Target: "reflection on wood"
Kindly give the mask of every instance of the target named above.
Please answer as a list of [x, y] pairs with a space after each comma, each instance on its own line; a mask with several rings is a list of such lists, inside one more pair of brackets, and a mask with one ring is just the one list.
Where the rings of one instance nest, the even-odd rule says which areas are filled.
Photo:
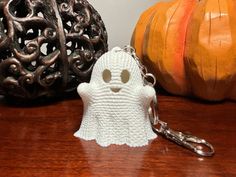
[[82, 101], [77, 99], [59, 102], [47, 105], [40, 105], [26, 108], [13, 106], [5, 104], [3, 99], [0, 100], [0, 172], [1, 176], [18, 176], [27, 177], [38, 176], [49, 177], [53, 176], [62, 177], [78, 176], [125, 177], [136, 176], [140, 177], [151, 176], [177, 176], [181, 177], [186, 176], [236, 176], [236, 141], [235, 137], [236, 109], [236, 104], [228, 102], [219, 104], [214, 104], [200, 103], [196, 101], [173, 97], [163, 96], [159, 96], [160, 110], [160, 116], [164, 121], [168, 122], [173, 129], [177, 129], [185, 131], [206, 139], [214, 145], [216, 152], [215, 156], [211, 158], [202, 158], [197, 156], [193, 153], [168, 141], [160, 137], [152, 141], [148, 146], [140, 148], [130, 148], [126, 146], [110, 146], [107, 148], [102, 148], [93, 141], [85, 141], [75, 138], [72, 134], [79, 128], [81, 121], [83, 108]]

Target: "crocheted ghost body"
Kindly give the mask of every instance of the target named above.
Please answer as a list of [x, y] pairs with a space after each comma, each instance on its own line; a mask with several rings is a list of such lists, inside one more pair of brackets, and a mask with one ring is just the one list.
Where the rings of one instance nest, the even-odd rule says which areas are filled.
[[155, 94], [155, 90], [149, 86], [143, 86], [143, 82], [139, 68], [135, 60], [128, 54], [116, 48], [102, 56], [97, 62], [94, 67], [90, 83], [83, 83], [78, 86], [78, 92], [82, 98], [84, 103], [84, 114], [80, 129], [74, 134], [77, 137], [87, 140], [96, 140], [97, 143], [102, 146], [108, 146], [111, 144], [126, 144], [132, 147], [143, 146], [148, 144], [148, 140], [153, 139], [157, 136], [152, 130], [147, 111], [152, 99]]

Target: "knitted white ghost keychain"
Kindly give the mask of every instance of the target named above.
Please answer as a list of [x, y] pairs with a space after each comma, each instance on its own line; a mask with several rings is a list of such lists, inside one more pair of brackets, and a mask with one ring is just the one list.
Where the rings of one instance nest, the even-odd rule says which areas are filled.
[[[125, 144], [132, 147], [137, 147], [147, 145], [149, 140], [151, 140], [157, 137], [156, 133], [163, 135], [167, 138], [189, 149], [202, 156], [211, 156], [214, 154], [214, 150], [211, 144], [202, 139], [190, 135], [186, 135], [181, 132], [177, 132], [170, 129], [165, 122], [159, 120], [157, 113], [157, 104], [156, 93], [153, 87], [156, 83], [156, 79], [151, 73], [147, 73], [147, 69], [141, 63], [132, 47], [127, 46], [123, 49], [117, 47], [101, 56], [96, 63], [93, 70], [90, 83], [83, 83], [79, 85], [77, 90], [83, 101], [84, 105], [84, 114], [80, 128], [73, 136], [87, 140], [95, 140], [100, 145], [105, 147], [114, 144], [120, 145]], [[199, 144], [204, 145], [210, 149], [210, 151], [204, 151]], [[155, 125], [159, 125], [159, 128], [155, 128]]]

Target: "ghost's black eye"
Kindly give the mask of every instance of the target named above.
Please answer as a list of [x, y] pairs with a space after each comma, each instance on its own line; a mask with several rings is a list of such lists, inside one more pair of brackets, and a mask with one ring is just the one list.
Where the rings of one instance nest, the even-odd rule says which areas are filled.
[[130, 78], [130, 74], [128, 70], [123, 70], [121, 73], [121, 80], [123, 83], [127, 83], [128, 82]]
[[111, 74], [110, 70], [106, 69], [103, 71], [102, 77], [103, 77], [104, 82], [109, 83], [111, 80]]

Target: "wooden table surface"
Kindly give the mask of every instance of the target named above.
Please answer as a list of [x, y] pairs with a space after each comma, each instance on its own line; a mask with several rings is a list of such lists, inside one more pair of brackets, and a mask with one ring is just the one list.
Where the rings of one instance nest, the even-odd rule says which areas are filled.
[[152, 141], [148, 146], [139, 148], [130, 148], [126, 146], [111, 146], [107, 148], [103, 148], [99, 146], [93, 141], [88, 142], [74, 138], [73, 133], [79, 128], [82, 117], [83, 109], [82, 101], [78, 98], [70, 99], [66, 101], [55, 102], [45, 105], [40, 105], [28, 107], [20, 107], [7, 104], [1, 97], [0, 102], [0, 177], [61, 177], [80, 176], [111, 177], [143, 177], [148, 176], [153, 177], [158, 176], [162, 177], [169, 176], [173, 177], [176, 176], [183, 177], [187, 176], [194, 177], [230, 177], [236, 176], [236, 103], [230, 102], [226, 102], [214, 104], [210, 104], [183, 98], [166, 96], [163, 95], [159, 97], [161, 119], [168, 122], [172, 128], [182, 130], [188, 132], [206, 139], [214, 145], [216, 153], [214, 157], [208, 158], [203, 158], [160, 137]]

